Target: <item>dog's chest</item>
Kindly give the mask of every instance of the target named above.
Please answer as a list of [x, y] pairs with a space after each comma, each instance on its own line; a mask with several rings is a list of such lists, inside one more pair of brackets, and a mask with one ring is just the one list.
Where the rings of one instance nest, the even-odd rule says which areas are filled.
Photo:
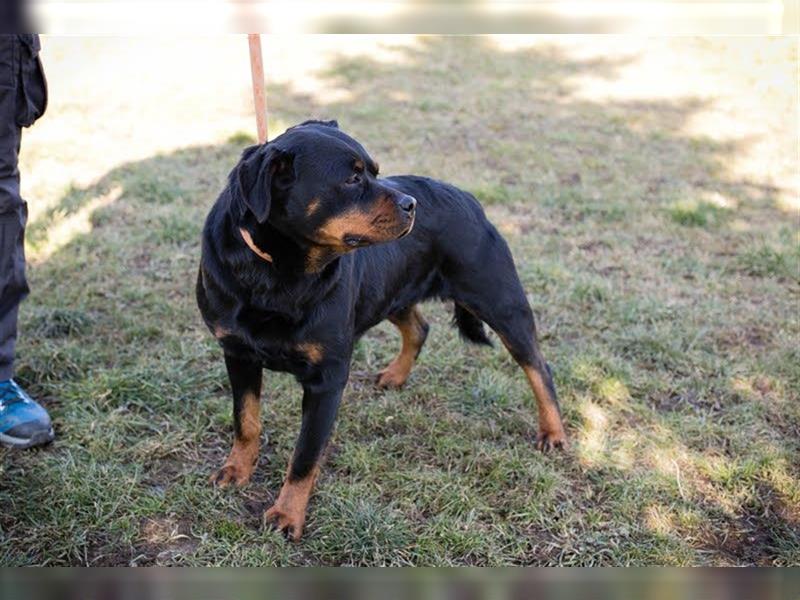
[[260, 363], [263, 367], [273, 371], [288, 372], [298, 376], [306, 375], [312, 372], [323, 359], [323, 351], [321, 345], [317, 343], [299, 340], [292, 337], [271, 335], [267, 332], [263, 332], [259, 335], [246, 334], [242, 331], [233, 330], [218, 338], [221, 345], [226, 352]]

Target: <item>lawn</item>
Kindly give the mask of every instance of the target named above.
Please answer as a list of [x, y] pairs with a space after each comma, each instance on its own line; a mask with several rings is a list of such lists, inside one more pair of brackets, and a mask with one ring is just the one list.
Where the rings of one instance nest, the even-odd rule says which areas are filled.
[[265, 375], [263, 452], [251, 484], [242, 489], [214, 490], [207, 477], [223, 463], [232, 437], [231, 405], [220, 349], [202, 324], [193, 294], [203, 218], [253, 131], [245, 38], [44, 38], [44, 61], [50, 77], [50, 113], [23, 137], [21, 168], [30, 211], [28, 250], [31, 295], [22, 308], [17, 379], [51, 411], [58, 437], [50, 447], [31, 451], [0, 450], [0, 565], [800, 565], [800, 205], [798, 199], [797, 41], [787, 38], [462, 38], [364, 37], [269, 38], [265, 46], [271, 135], [307, 117], [333, 118], [364, 143], [385, 174], [418, 173], [445, 179], [473, 192], [508, 241], [539, 325], [542, 348], [554, 371], [571, 446], [565, 452], [542, 455], [535, 450], [536, 410], [524, 376], [499, 343], [493, 349], [464, 346], [450, 324], [450, 306], [433, 303], [422, 306], [432, 333], [404, 390], [382, 392], [373, 387], [374, 376], [400, 348], [397, 332], [386, 322], [359, 341], [336, 430], [310, 509], [305, 537], [295, 545], [261, 525], [280, 485], [299, 427], [301, 388], [286, 374]]

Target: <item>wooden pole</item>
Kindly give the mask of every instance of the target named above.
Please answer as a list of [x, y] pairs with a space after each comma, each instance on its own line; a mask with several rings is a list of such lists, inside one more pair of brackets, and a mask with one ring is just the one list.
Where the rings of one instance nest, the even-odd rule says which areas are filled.
[[268, 135], [267, 126], [267, 107], [263, 63], [260, 34], [248, 34], [249, 47], [253, 95], [257, 126], [258, 138], [259, 143], [264, 144], [267, 140]]

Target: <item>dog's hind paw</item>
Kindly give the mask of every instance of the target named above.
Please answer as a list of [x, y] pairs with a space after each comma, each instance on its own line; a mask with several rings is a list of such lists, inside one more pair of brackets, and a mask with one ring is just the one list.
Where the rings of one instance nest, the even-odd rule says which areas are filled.
[[536, 439], [536, 449], [545, 452], [556, 449], [562, 450], [567, 448], [567, 442], [565, 434], [563, 430], [555, 432], [544, 431], [540, 430]]
[[379, 389], [396, 389], [402, 387], [405, 383], [407, 377], [401, 376], [403, 375], [387, 370], [385, 370], [378, 374], [376, 380], [376, 384]]
[[406, 382], [409, 376], [410, 368], [404, 368], [396, 363], [398, 361], [394, 361], [377, 375], [375, 382], [378, 388], [383, 389], [396, 389], [402, 387]]

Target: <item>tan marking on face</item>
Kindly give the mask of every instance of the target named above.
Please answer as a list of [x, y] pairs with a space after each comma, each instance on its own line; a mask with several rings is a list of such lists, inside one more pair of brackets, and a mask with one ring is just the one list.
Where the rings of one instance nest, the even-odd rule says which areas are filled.
[[318, 229], [317, 238], [320, 243], [339, 248], [343, 251], [349, 251], [353, 249], [343, 243], [345, 235], [360, 236], [375, 241], [387, 241], [399, 235], [398, 227], [400, 224], [399, 215], [392, 200], [387, 197], [382, 197], [372, 203], [368, 209], [354, 208], [343, 213], [330, 218]]
[[328, 258], [335, 254], [334, 250], [327, 246], [313, 246], [309, 248], [306, 258], [305, 269], [306, 273], [317, 273], [325, 263]]
[[318, 198], [313, 198], [309, 203], [306, 209], [306, 217], [310, 217], [319, 210], [322, 201]]
[[277, 500], [272, 507], [266, 511], [264, 517], [266, 521], [274, 521], [279, 530], [288, 532], [294, 541], [298, 541], [301, 537], [306, 517], [307, 507], [312, 490], [319, 473], [319, 465], [317, 464], [306, 477], [300, 480], [291, 480], [289, 476], [291, 469], [291, 463]]
[[296, 345], [296, 350], [305, 355], [312, 364], [317, 364], [323, 359], [323, 348], [321, 344], [312, 342], [307, 342]]
[[272, 262], [273, 260], [271, 256], [256, 246], [249, 231], [243, 228], [238, 229], [246, 245], [257, 255], [268, 262]]
[[240, 414], [240, 435], [234, 435], [234, 442], [229, 455], [221, 470], [212, 476], [212, 481], [221, 487], [225, 487], [231, 483], [240, 486], [244, 485], [249, 481], [259, 454], [260, 436], [262, 428], [260, 414], [260, 399], [254, 392], [247, 392], [242, 400], [242, 406]]
[[347, 249], [343, 242], [344, 236], [348, 234], [366, 236], [373, 232], [375, 215], [359, 210], [352, 210], [340, 215], [332, 217], [318, 230], [319, 237], [322, 242], [333, 246], [340, 246]]
[[356, 171], [363, 172], [363, 171], [365, 167], [364, 162], [359, 159], [355, 161], [353, 166]]

